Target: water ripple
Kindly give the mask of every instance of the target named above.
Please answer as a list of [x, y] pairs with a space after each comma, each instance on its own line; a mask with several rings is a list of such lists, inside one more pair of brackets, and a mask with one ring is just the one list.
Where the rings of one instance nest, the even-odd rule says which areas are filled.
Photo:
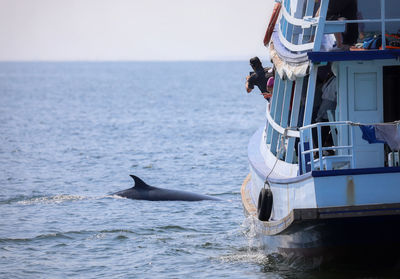
[[86, 230], [78, 231], [56, 232], [52, 233], [43, 234], [32, 237], [26, 238], [0, 238], [0, 243], [14, 243], [29, 242], [39, 240], [67, 239], [72, 239], [76, 238], [80, 236], [85, 236], [90, 235], [89, 239], [103, 238], [102, 237], [108, 234], [117, 234], [119, 236], [126, 237], [125, 234], [139, 235], [137, 233], [131, 230], [123, 229], [109, 229], [111, 230], [89, 231]]
[[[264, 274], [256, 262], [241, 266], [229, 252], [242, 245], [246, 239], [241, 232], [240, 224], [243, 218], [239, 192], [241, 181], [247, 173], [246, 148], [249, 135], [264, 121], [265, 100], [254, 94], [240, 94], [249, 65], [244, 62], [217, 62], [195, 63], [190, 62], [64, 63], [44, 63], [0, 63], [0, 164], [3, 170], [0, 174], [1, 193], [0, 198], [0, 278], [50, 277], [55, 278], [231, 278], [258, 278]], [[197, 203], [174, 202], [128, 201], [108, 193], [131, 187], [130, 173], [135, 173], [153, 185], [165, 188], [204, 193], [220, 197], [230, 203], [201, 202]], [[215, 264], [213, 260], [223, 254], [222, 259]]]
[[88, 197], [76, 195], [68, 195], [60, 194], [62, 195], [49, 196], [37, 197], [33, 197], [26, 200], [22, 200], [17, 202], [17, 203], [22, 205], [43, 204], [58, 204], [66, 202], [80, 201], [86, 199], [88, 199]]

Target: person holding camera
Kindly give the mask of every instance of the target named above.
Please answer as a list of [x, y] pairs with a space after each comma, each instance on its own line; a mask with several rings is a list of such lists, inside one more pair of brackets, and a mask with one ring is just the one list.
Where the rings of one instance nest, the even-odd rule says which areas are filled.
[[268, 79], [273, 76], [273, 72], [271, 68], [264, 68], [259, 58], [258, 57], [254, 57], [250, 59], [250, 64], [254, 72], [251, 72], [249, 76], [246, 77], [246, 89], [247, 93], [250, 93], [254, 88], [254, 86], [257, 86], [261, 92], [265, 99], [269, 100], [272, 95], [272, 92], [267, 92], [267, 87]]

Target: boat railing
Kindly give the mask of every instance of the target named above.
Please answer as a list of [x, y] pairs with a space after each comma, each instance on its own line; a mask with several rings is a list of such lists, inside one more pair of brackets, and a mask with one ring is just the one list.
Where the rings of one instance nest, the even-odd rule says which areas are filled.
[[279, 28], [279, 39], [286, 48], [294, 52], [299, 52], [312, 50], [314, 47], [314, 41], [316, 28], [318, 24], [318, 18], [313, 16], [315, 1], [311, 0], [306, 1], [304, 9], [300, 10], [300, 6], [299, 8], [293, 6], [294, 1], [284, 0], [282, 4], [281, 15], [278, 28]]
[[[400, 1], [386, 0], [372, 0], [364, 2], [359, 0], [358, 5], [358, 13], [356, 19], [334, 20], [327, 20], [326, 17], [328, 9], [329, 0], [321, 0], [319, 6], [315, 0], [282, 0], [281, 16], [279, 22], [278, 29], [279, 39], [286, 49], [295, 53], [311, 51], [320, 51], [324, 34], [330, 34], [344, 32], [346, 28], [346, 24], [353, 23], [358, 23], [363, 26], [365, 32], [379, 36], [385, 37], [386, 33], [395, 33], [399, 32], [400, 14]], [[386, 48], [386, 40], [382, 40], [381, 50]]]
[[[296, 138], [298, 139], [300, 135], [297, 127], [291, 128], [290, 123], [293, 127], [297, 121], [297, 113], [289, 109], [291, 99], [289, 94], [282, 94], [281, 90], [291, 91], [291, 86], [284, 86], [278, 79], [274, 86], [274, 94], [272, 97], [272, 101], [267, 103], [266, 108], [266, 113], [267, 123], [265, 132], [266, 136], [265, 142], [269, 147], [270, 151], [277, 157], [289, 163], [294, 163], [296, 160], [295, 147]], [[294, 99], [293, 103], [300, 103], [295, 100], [300, 98], [298, 94]]]
[[[300, 128], [300, 140], [299, 149], [301, 157], [299, 163], [300, 175], [314, 170], [328, 170], [350, 168], [354, 168], [356, 167], [354, 155], [354, 123], [349, 121], [339, 121], [335, 122], [321, 122], [305, 126]], [[338, 130], [343, 132], [348, 127], [349, 134], [349, 143], [345, 145], [339, 145], [337, 137]], [[323, 142], [322, 131], [322, 127], [328, 127], [332, 138], [333, 144], [328, 146]]]

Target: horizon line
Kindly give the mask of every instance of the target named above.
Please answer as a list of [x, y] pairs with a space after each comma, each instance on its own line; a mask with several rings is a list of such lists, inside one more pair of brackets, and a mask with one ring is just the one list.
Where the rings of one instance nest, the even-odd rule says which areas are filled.
[[152, 63], [167, 62], [239, 62], [248, 61], [248, 59], [226, 59], [194, 60], [189, 59], [187, 60], [106, 60], [108, 59], [102, 60], [89, 60], [91, 59], [85, 60], [63, 60], [59, 59], [61, 60], [0, 60], [0, 63], [61, 63], [59, 62], [65, 63], [72, 62], [70, 63], [84, 62], [103, 63], [108, 62], [112, 63], [123, 62], [127, 63], [134, 62], [148, 62]]

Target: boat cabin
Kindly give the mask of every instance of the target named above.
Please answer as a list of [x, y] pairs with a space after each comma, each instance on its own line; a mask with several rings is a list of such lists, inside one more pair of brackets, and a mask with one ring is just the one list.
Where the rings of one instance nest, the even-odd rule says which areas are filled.
[[[399, 151], [378, 139], [373, 143], [369, 143], [365, 138], [364, 130], [374, 129], [375, 125], [385, 123], [399, 133], [396, 140], [400, 140], [400, 0], [357, 0], [357, 15], [355, 19], [327, 19], [329, 0], [302, 0], [296, 1], [282, 0], [281, 14], [269, 45], [271, 59], [276, 70], [273, 95], [266, 109], [267, 123], [264, 133], [267, 152], [271, 153], [286, 164], [288, 178], [295, 172], [299, 175], [315, 170], [328, 170], [358, 168], [377, 168], [398, 166]], [[335, 35], [345, 31], [349, 24], [356, 24], [358, 28], [358, 43], [353, 45], [348, 49], [334, 49]], [[335, 104], [326, 110], [324, 120], [318, 117], [318, 111], [323, 109], [323, 97], [328, 81], [334, 83], [335, 93], [334, 99], [329, 100]], [[368, 37], [376, 45], [368, 45]]]

